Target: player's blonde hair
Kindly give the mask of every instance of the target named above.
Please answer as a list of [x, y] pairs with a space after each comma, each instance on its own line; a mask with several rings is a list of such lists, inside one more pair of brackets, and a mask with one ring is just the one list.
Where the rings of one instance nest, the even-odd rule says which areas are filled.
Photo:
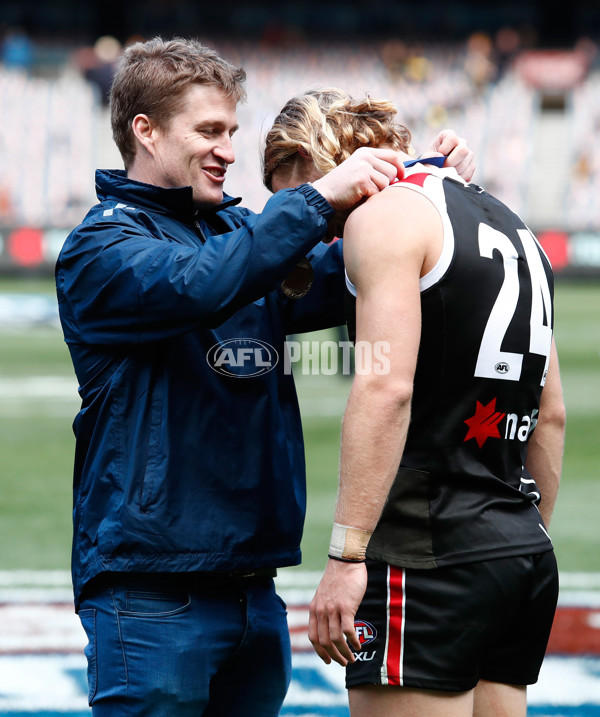
[[306, 92], [289, 100], [274, 121], [273, 126], [266, 135], [263, 159], [263, 183], [271, 190], [273, 174], [279, 167], [292, 167], [300, 159], [299, 154], [310, 157], [319, 171], [325, 174], [338, 165], [360, 147], [388, 147], [413, 154], [410, 144], [411, 136], [407, 128], [395, 122], [397, 108], [391, 101], [371, 98], [367, 95], [361, 99], [355, 99], [343, 90], [336, 88], [326, 88]]

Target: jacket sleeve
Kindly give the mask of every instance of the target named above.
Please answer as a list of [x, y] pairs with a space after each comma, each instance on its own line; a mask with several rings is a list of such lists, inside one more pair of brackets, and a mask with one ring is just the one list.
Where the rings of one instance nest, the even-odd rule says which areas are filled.
[[296, 189], [280, 191], [269, 199], [262, 213], [256, 214], [242, 210], [240, 226], [227, 233], [207, 237], [204, 244], [195, 246], [166, 239], [160, 227], [145, 214], [136, 216], [124, 209], [95, 221], [84, 221], [66, 241], [57, 263], [56, 275], [60, 314], [66, 341], [100, 344], [140, 343], [169, 337], [201, 326], [216, 327], [241, 307], [262, 297], [321, 239], [333, 210], [325, 199], [310, 185], [302, 185]]
[[308, 257], [314, 271], [314, 279], [313, 284], [307, 294], [299, 299], [285, 299], [283, 312], [285, 333], [289, 335], [328, 328], [345, 324], [344, 300], [345, 286], [345, 279], [342, 246], [342, 240], [337, 240], [333, 244], [327, 245], [320, 243], [311, 251]]

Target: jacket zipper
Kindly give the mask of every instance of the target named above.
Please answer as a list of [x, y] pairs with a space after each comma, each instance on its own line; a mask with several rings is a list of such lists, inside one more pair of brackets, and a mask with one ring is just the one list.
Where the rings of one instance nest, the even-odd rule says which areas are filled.
[[204, 233], [198, 220], [194, 220], [194, 225], [197, 233], [200, 239], [202, 244], [205, 244], [206, 241], [206, 237]]

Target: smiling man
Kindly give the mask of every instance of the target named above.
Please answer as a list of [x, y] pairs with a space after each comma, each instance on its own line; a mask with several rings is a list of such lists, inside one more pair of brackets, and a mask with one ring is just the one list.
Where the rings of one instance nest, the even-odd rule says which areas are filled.
[[[341, 246], [326, 247], [321, 241], [332, 215], [385, 188], [402, 168], [401, 157], [392, 150], [362, 150], [320, 180], [274, 194], [261, 214], [252, 213], [222, 191], [228, 167], [235, 159], [231, 138], [237, 129], [236, 106], [244, 97], [244, 73], [195, 41], [155, 39], [128, 47], [121, 60], [110, 92], [113, 134], [126, 170], [96, 172], [99, 202], [67, 239], [57, 262], [56, 277], [61, 322], [79, 383], [82, 407], [75, 420], [73, 577], [76, 608], [87, 634], [89, 697], [94, 717], [220, 715], [275, 717], [279, 713], [292, 672], [285, 608], [275, 592], [273, 580], [277, 567], [298, 564], [305, 505], [304, 453], [299, 411], [292, 377], [278, 364], [268, 371], [249, 371], [243, 362], [231, 362], [232, 370], [219, 372], [209, 362], [218, 346], [240, 347], [245, 360], [250, 346], [270, 346], [282, 355], [286, 334], [343, 324], [343, 270]], [[283, 294], [279, 285], [301, 257], [310, 252], [316, 274], [308, 297], [294, 302]], [[458, 162], [470, 153], [460, 142], [454, 156]]]
[[235, 161], [231, 137], [238, 128], [236, 116], [236, 98], [225, 94], [219, 87], [201, 84], [192, 84], [183, 94], [180, 105], [181, 110], [163, 127], [146, 114], [138, 114], [133, 118], [132, 130], [140, 147], [127, 174], [130, 179], [168, 188], [191, 186], [193, 190], [193, 202], [198, 207], [211, 207], [221, 202], [223, 197], [223, 186], [228, 165]]

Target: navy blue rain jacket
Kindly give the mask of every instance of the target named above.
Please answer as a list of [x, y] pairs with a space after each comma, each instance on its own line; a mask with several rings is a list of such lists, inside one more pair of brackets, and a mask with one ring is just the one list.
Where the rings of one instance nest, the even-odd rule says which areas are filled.
[[[98, 171], [96, 179], [99, 202], [67, 239], [57, 261], [56, 278], [61, 322], [77, 376], [82, 404], [73, 426], [76, 439], [74, 474], [74, 531], [72, 565], [76, 604], [87, 581], [105, 571], [175, 572], [250, 569], [298, 564], [305, 507], [305, 463], [299, 411], [293, 379], [282, 361], [285, 335], [344, 323], [341, 242], [326, 248], [320, 241], [334, 210], [310, 184], [275, 194], [260, 215], [236, 206], [239, 200], [228, 198], [214, 209], [197, 213], [190, 188], [164, 189], [129, 180], [123, 171]], [[275, 368], [250, 377], [235, 377], [236, 367], [228, 365], [230, 376], [216, 372], [206, 359], [212, 348], [230, 339], [260, 340], [276, 350], [280, 359]], [[315, 268], [315, 283], [306, 297], [295, 301], [285, 298], [278, 285], [298, 260], [308, 253]]]

